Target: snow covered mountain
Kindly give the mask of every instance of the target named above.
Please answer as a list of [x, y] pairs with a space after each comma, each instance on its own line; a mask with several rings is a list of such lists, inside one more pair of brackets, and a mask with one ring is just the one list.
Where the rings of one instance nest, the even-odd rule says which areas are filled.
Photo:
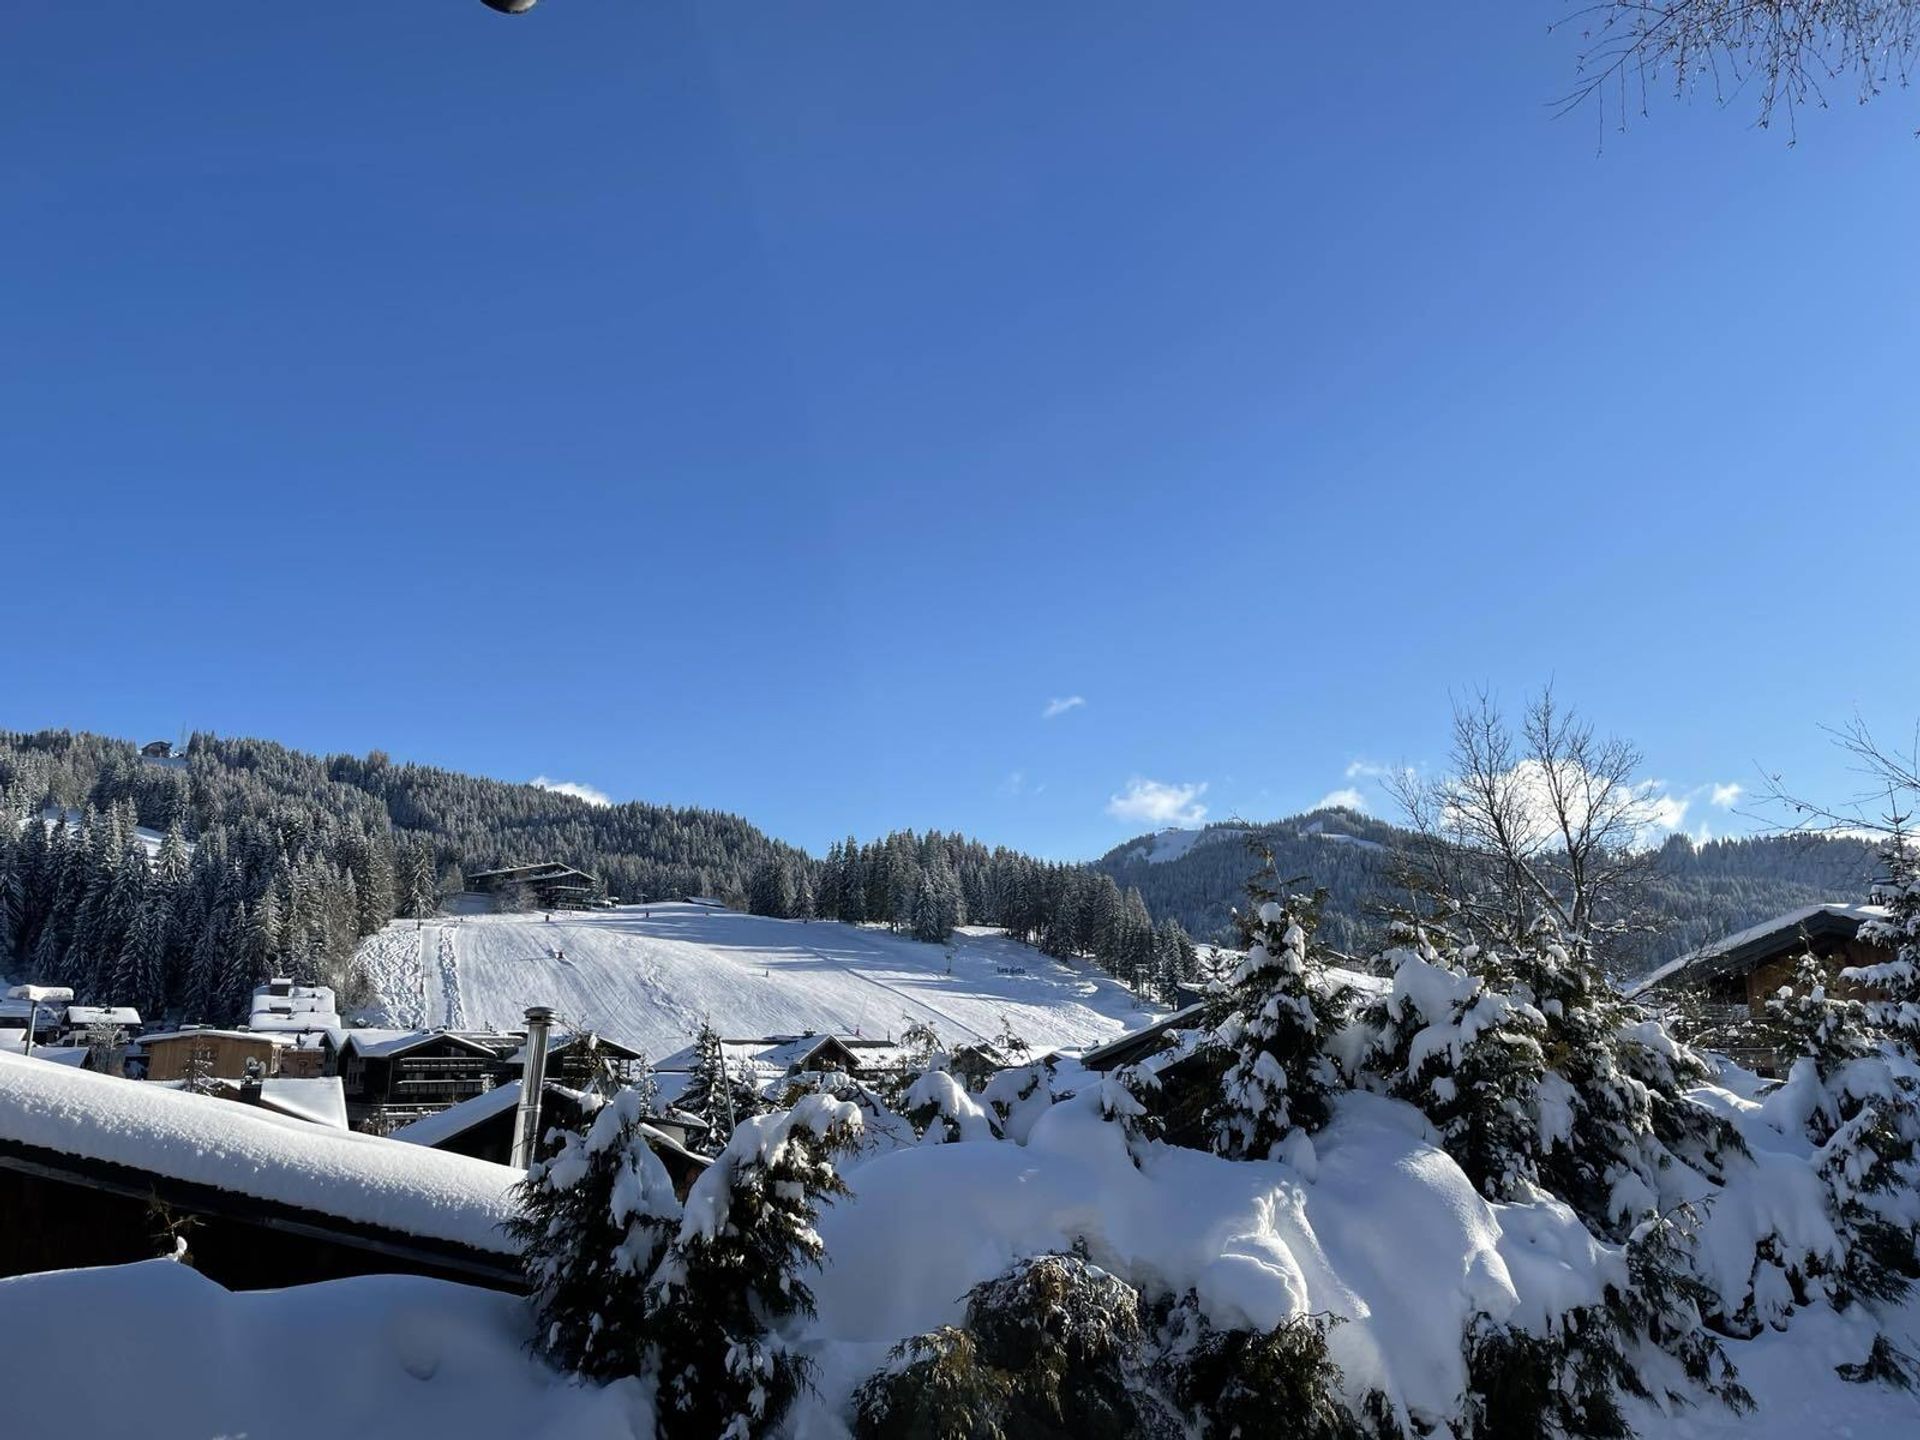
[[[1271, 851], [1279, 874], [1328, 892], [1321, 937], [1338, 949], [1360, 954], [1376, 943], [1374, 915], [1381, 904], [1400, 898], [1395, 879], [1395, 855], [1409, 842], [1406, 830], [1356, 811], [1334, 808], [1263, 824], [1225, 823], [1194, 830], [1169, 829], [1128, 840], [1093, 863], [1123, 890], [1137, 889], [1154, 920], [1175, 919], [1197, 940], [1231, 942], [1233, 910], [1244, 902], [1246, 880], [1260, 865], [1249, 846], [1255, 842]], [[1876, 868], [1871, 846], [1859, 839], [1810, 835], [1774, 835], [1700, 843], [1676, 834], [1657, 852], [1644, 900], [1661, 924], [1643, 941], [1645, 953], [1623, 958], [1630, 973], [1639, 973], [1735, 930], [1800, 906], [1861, 899]]]
[[668, 903], [583, 913], [454, 916], [395, 922], [363, 943], [357, 956], [382, 998], [369, 1021], [407, 1026], [514, 1028], [531, 1004], [551, 1005], [568, 1024], [591, 1028], [660, 1058], [684, 1047], [705, 1019], [728, 1037], [818, 1030], [884, 1037], [915, 1021], [927, 1021], [952, 1042], [992, 1037], [1006, 1022], [1035, 1049], [1097, 1045], [1153, 1019], [1125, 987], [1090, 969], [1074, 968], [990, 930], [963, 928], [945, 947], [838, 922], [777, 920], [694, 903]]

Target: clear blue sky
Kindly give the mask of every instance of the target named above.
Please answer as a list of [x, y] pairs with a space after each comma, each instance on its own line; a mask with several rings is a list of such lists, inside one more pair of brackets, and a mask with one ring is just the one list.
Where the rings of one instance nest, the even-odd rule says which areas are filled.
[[904, 5], [554, 0], [511, 20], [468, 0], [14, 1], [0, 49], [0, 546], [0, 725], [170, 735], [185, 726], [595, 787], [616, 797], [727, 807], [816, 850], [837, 834], [940, 825], [1061, 857], [1095, 854], [1148, 823], [1109, 811], [1133, 780], [1188, 787], [1210, 818], [1290, 813], [1350, 784], [1384, 804], [1354, 763], [1440, 758], [1450, 694], [1483, 682], [1515, 700], [1543, 679], [1640, 745], [1695, 827], [1741, 828], [1707, 789], [1773, 767], [1822, 796], [1850, 784], [1818, 727], [1860, 714], [1896, 732], [1920, 715], [1912, 610], [1920, 430], [1920, 172], [1909, 96], [1808, 118], [1796, 149], [1734, 110], [1665, 104], [1597, 156], [1595, 117], [1550, 118], [1573, 55], [1526, 0], [1378, 11], [1249, 3]]

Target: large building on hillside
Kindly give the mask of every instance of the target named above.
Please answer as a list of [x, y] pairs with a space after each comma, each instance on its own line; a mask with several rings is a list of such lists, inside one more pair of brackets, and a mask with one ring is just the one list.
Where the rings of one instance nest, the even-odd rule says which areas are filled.
[[600, 892], [598, 879], [592, 874], [559, 862], [541, 862], [466, 873], [466, 888], [472, 892], [496, 895], [523, 894], [531, 907], [552, 910], [580, 910], [594, 907]]

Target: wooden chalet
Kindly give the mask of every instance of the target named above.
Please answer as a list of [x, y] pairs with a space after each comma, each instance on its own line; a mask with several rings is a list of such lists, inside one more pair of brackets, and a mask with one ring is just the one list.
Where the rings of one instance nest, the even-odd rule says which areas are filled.
[[494, 1089], [522, 1038], [449, 1031], [348, 1030], [339, 1043], [335, 1064], [343, 1085], [348, 1113], [356, 1129], [371, 1123], [390, 1126], [419, 1119]]
[[542, 862], [470, 872], [464, 877], [468, 891], [484, 894], [499, 894], [515, 891], [524, 892], [533, 907], [548, 910], [583, 910], [595, 908], [600, 889], [597, 877], [566, 864], [555, 862]]
[[1861, 925], [1888, 913], [1881, 907], [1863, 904], [1831, 903], [1804, 907], [1733, 934], [1665, 964], [1628, 991], [1635, 998], [1677, 1006], [1691, 1022], [1694, 1043], [1719, 1051], [1763, 1075], [1782, 1072], [1765, 1006], [1780, 989], [1790, 985], [1800, 958], [1810, 951], [1822, 963], [1833, 995], [1872, 998], [1872, 991], [1839, 978], [1840, 970], [1893, 960], [1894, 951], [1858, 938]]
[[153, 1081], [178, 1081], [197, 1073], [204, 1077], [237, 1081], [248, 1075], [250, 1063], [263, 1075], [278, 1075], [285, 1042], [276, 1036], [241, 1030], [226, 1030], [203, 1027], [192, 1027], [181, 1030], [145, 1036], [138, 1042], [145, 1057], [146, 1078]]

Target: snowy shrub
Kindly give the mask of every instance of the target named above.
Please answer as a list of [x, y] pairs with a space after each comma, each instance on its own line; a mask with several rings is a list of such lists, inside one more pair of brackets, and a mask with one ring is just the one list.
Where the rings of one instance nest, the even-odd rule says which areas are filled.
[[1043, 1063], [1030, 1063], [1002, 1069], [989, 1078], [978, 1097], [1002, 1134], [1018, 1143], [1024, 1143], [1032, 1126], [1055, 1101], [1052, 1072]]
[[963, 1328], [943, 1327], [937, 1331], [905, 1340], [890, 1352], [888, 1368], [869, 1378], [855, 1394], [854, 1440], [1009, 1440], [1004, 1426], [1014, 1382], [1005, 1372], [982, 1364], [973, 1336]]
[[846, 1192], [830, 1157], [856, 1135], [862, 1122], [859, 1107], [820, 1093], [801, 1097], [791, 1110], [745, 1119], [689, 1194], [678, 1234], [655, 1274], [648, 1302], [663, 1315], [660, 1333], [659, 1424], [666, 1440], [764, 1435], [777, 1423], [806, 1379], [806, 1362], [769, 1329], [786, 1319], [813, 1315], [813, 1299], [802, 1272], [820, 1263], [823, 1247], [814, 1226], [820, 1202]]
[[1285, 904], [1274, 898], [1262, 899], [1251, 927], [1247, 953], [1231, 982], [1229, 1014], [1216, 1030], [1217, 1039], [1231, 1057], [1211, 1119], [1213, 1149], [1227, 1158], [1275, 1158], [1288, 1135], [1297, 1128], [1311, 1132], [1326, 1123], [1330, 1096], [1341, 1079], [1324, 1046], [1342, 1019], [1339, 999], [1317, 982], [1324, 968], [1310, 950], [1316, 906], [1297, 896]]
[[643, 1094], [629, 1089], [616, 1095], [595, 1114], [585, 1134], [561, 1132], [558, 1152], [532, 1166], [518, 1190], [522, 1211], [510, 1228], [521, 1245], [538, 1322], [536, 1344], [558, 1366], [601, 1380], [642, 1373], [654, 1332], [645, 1295], [646, 1280], [672, 1235], [680, 1211], [669, 1176], [638, 1129], [647, 1112]]
[[1145, 1391], [1139, 1296], [1130, 1285], [1073, 1255], [1046, 1255], [1023, 1260], [1008, 1273], [975, 1287], [968, 1295], [963, 1330], [943, 1329], [896, 1346], [889, 1367], [867, 1380], [856, 1396], [856, 1434], [861, 1437], [1014, 1437], [1053, 1440], [1095, 1435], [1126, 1437], [1168, 1433], [1166, 1419]]
[[1184, 1413], [1191, 1434], [1205, 1440], [1359, 1440], [1396, 1434], [1399, 1430], [1379, 1396], [1368, 1403], [1369, 1421], [1355, 1417], [1341, 1398], [1343, 1375], [1329, 1355], [1326, 1336], [1335, 1319], [1300, 1314], [1270, 1330], [1216, 1327], [1205, 1316], [1191, 1292], [1161, 1315], [1155, 1340], [1161, 1355], [1154, 1377]]
[[919, 1076], [906, 1090], [901, 1101], [903, 1113], [927, 1143], [997, 1139], [996, 1129], [989, 1115], [952, 1074], [945, 1070], [932, 1069]]

